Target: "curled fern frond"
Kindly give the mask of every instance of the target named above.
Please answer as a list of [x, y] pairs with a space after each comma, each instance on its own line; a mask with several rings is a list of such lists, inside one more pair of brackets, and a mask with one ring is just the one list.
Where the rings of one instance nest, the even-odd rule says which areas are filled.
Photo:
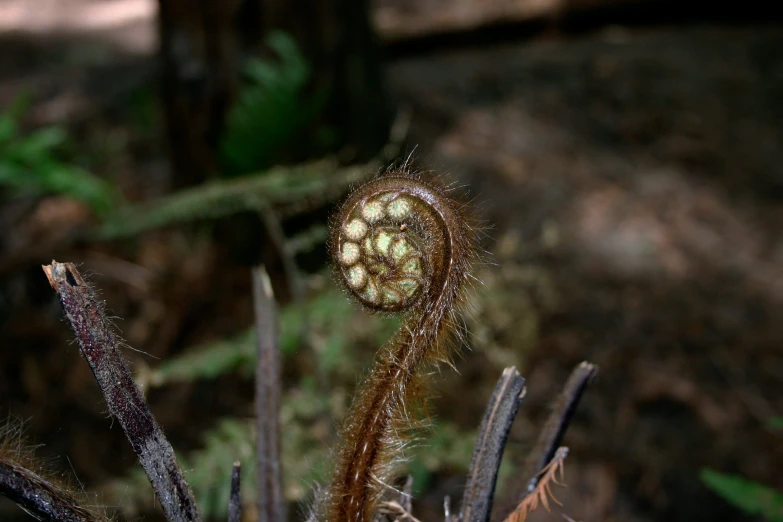
[[332, 219], [330, 238], [330, 250], [335, 267], [336, 277], [348, 293], [370, 312], [401, 314], [404, 318], [400, 330], [379, 352], [373, 369], [355, 397], [341, 434], [342, 440], [330, 489], [326, 518], [330, 522], [364, 522], [371, 519], [373, 511], [390, 487], [394, 464], [399, 463], [401, 451], [408, 442], [404, 435], [412, 425], [412, 411], [421, 382], [417, 377], [422, 366], [448, 360], [445, 340], [458, 334], [454, 314], [463, 297], [477, 253], [477, 233], [467, 207], [435, 178], [415, 174], [404, 168], [390, 171], [355, 189], [348, 197]]

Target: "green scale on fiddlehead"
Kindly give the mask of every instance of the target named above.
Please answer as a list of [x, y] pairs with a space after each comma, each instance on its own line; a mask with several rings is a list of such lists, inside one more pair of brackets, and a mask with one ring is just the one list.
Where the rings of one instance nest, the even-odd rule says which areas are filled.
[[396, 335], [378, 354], [374, 367], [356, 395], [342, 433], [343, 442], [337, 454], [336, 470], [328, 493], [326, 519], [330, 522], [364, 522], [371, 518], [372, 511], [386, 489], [397, 454], [406, 442], [399, 437], [409, 428], [408, 405], [412, 400], [411, 391], [419, 387], [413, 382], [422, 363], [447, 359], [443, 341], [454, 329], [453, 313], [476, 256], [476, 232], [467, 216], [464, 205], [452, 197], [435, 179], [400, 171], [392, 171], [373, 179], [351, 193], [333, 218], [330, 235], [330, 248], [339, 281], [351, 295], [371, 311], [405, 314], [405, 321]]

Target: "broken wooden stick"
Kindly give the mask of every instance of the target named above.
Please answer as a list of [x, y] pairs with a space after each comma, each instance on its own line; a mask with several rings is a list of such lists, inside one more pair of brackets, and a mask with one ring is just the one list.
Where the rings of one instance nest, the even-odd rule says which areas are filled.
[[201, 522], [201, 517], [190, 489], [178, 465], [171, 445], [165, 437], [132, 377], [127, 365], [119, 350], [119, 342], [111, 323], [104, 313], [104, 306], [72, 263], [59, 263], [53, 260], [51, 264], [42, 267], [53, 289], [57, 292], [66, 317], [72, 329], [82, 354], [87, 361], [106, 400], [109, 411], [119, 422], [150, 481], [168, 522]]
[[258, 522], [277, 522], [285, 520], [285, 507], [283, 493], [280, 446], [280, 428], [279, 424], [281, 383], [281, 366], [277, 317], [277, 308], [272, 291], [271, 283], [264, 267], [260, 265], [252, 270], [253, 298], [258, 347], [258, 357], [256, 369], [255, 397], [257, 436], [256, 442], [258, 481]]
[[230, 492], [227, 522], [241, 522], [242, 514], [241, 487], [240, 479], [241, 477], [241, 463], [237, 461], [233, 463], [232, 470]]
[[514, 366], [504, 370], [495, 388], [482, 420], [475, 446], [459, 518], [460, 522], [486, 522], [490, 518], [498, 472], [510, 430], [524, 396], [524, 380]]

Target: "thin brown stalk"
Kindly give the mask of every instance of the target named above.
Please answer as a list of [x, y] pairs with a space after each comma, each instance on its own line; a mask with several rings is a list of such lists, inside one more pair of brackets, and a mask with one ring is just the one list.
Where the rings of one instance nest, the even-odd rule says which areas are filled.
[[237, 461], [233, 463], [232, 469], [231, 480], [229, 504], [227, 522], [241, 522], [242, 514], [241, 487], [240, 479], [241, 477], [241, 463]]
[[279, 522], [285, 520], [285, 507], [283, 493], [280, 451], [280, 428], [279, 424], [281, 377], [281, 367], [277, 319], [277, 310], [269, 278], [263, 265], [252, 270], [253, 297], [258, 344], [258, 357], [256, 373], [257, 462], [258, 482], [258, 522]]
[[279, 220], [271, 208], [263, 207], [258, 211], [264, 230], [264, 244], [262, 248], [261, 263], [271, 267], [273, 274], [276, 266], [281, 270], [287, 283], [287, 291], [291, 299], [296, 302], [301, 298], [301, 277], [295, 262], [293, 250], [286, 238]]
[[581, 363], [572, 371], [560, 395], [554, 404], [552, 411], [545, 424], [524, 466], [524, 475], [529, 481], [525, 494], [532, 492], [537, 485], [539, 474], [553, 458], [563, 438], [583, 394], [598, 372], [598, 367], [594, 364], [585, 361]]
[[110, 414], [115, 417], [122, 428], [147, 475], [168, 521], [173, 522], [200, 522], [201, 517], [189, 486], [185, 480], [177, 463], [173, 450], [153, 416], [134, 381], [126, 363], [119, 350], [119, 342], [112, 326], [105, 314], [103, 304], [96, 296], [91, 287], [87, 285], [73, 264], [53, 261], [51, 265], [42, 266], [49, 282], [58, 295], [66, 317], [72, 329], [82, 354], [87, 361], [105, 398]]
[[479, 429], [479, 435], [476, 442], [462, 504], [462, 508], [459, 519], [463, 522], [486, 522], [490, 517], [498, 472], [510, 430], [523, 398], [525, 381], [513, 366], [504, 370], [496, 386], [486, 410]]

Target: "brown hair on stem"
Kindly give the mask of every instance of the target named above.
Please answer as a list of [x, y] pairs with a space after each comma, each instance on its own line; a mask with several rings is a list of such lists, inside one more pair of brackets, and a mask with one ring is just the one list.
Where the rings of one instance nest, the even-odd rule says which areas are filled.
[[79, 500], [87, 500], [85, 495], [81, 495], [62, 481], [54, 478], [42, 461], [37, 460], [33, 455], [34, 447], [26, 444], [22, 438], [23, 424], [9, 417], [6, 421], [0, 423], [0, 495], [7, 497], [38, 520], [43, 521], [94, 522], [109, 522], [109, 518], [95, 510], [95, 506], [90, 509], [80, 504]]
[[464, 204], [457, 200], [432, 176], [411, 173], [404, 165], [401, 170], [390, 170], [354, 190], [333, 217], [330, 229], [330, 252], [339, 280], [346, 290], [371, 312], [402, 313], [405, 318], [399, 331], [379, 352], [370, 374], [356, 395], [341, 434], [343, 441], [337, 452], [336, 468], [326, 502], [326, 517], [329, 522], [366, 522], [388, 484], [395, 457], [404, 444], [400, 437], [410, 425], [407, 410], [418, 384], [415, 380], [421, 364], [448, 360], [443, 339], [457, 332], [453, 315], [477, 255], [477, 231]]
[[134, 380], [126, 363], [119, 350], [121, 342], [104, 310], [103, 304], [72, 263], [59, 263], [53, 260], [51, 264], [42, 267], [52, 287], [58, 294], [66, 319], [70, 324], [81, 352], [89, 365], [106, 401], [109, 411], [117, 420], [123, 430], [147, 475], [154, 491], [169, 522], [200, 522], [201, 518], [192, 493], [177, 462], [173, 449], [154, 417]]

